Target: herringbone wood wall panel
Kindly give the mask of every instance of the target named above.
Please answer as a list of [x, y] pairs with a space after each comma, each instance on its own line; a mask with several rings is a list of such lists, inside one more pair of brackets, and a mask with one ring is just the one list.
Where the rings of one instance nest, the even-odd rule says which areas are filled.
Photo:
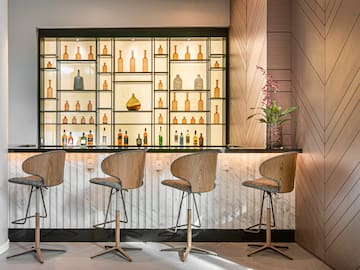
[[359, 87], [360, 77], [360, 0], [292, 0], [292, 83], [298, 108], [297, 131], [297, 143], [304, 153], [300, 156], [296, 187], [296, 241], [336, 269], [357, 269], [360, 265], [360, 133], [360, 91]]

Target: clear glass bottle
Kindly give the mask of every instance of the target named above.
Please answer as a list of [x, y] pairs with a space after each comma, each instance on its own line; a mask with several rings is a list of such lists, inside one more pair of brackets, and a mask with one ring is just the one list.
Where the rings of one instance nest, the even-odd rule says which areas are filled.
[[218, 105], [215, 105], [216, 110], [215, 108], [214, 119], [214, 124], [219, 124], [220, 120], [220, 116], [218, 110]]
[[126, 148], [129, 144], [129, 138], [126, 130], [125, 129], [124, 140], [124, 145]]
[[178, 60], [177, 45], [174, 45], [174, 51], [172, 57], [173, 60]]
[[122, 132], [120, 128], [117, 135], [117, 144], [118, 146], [122, 146]]
[[148, 146], [148, 135], [146, 127], [144, 131], [143, 138], [144, 146]]
[[53, 98], [53, 89], [51, 85], [51, 80], [48, 81], [49, 83], [47, 90], [47, 98]]
[[71, 147], [73, 146], [74, 142], [73, 135], [72, 137], [72, 132], [69, 132], [68, 142], [68, 146]]
[[184, 106], [185, 107], [185, 111], [190, 111], [190, 106], [189, 93], [186, 93], [186, 98]]
[[216, 80], [216, 84], [214, 90], [214, 98], [219, 98], [220, 96], [220, 95], [219, 80]]
[[75, 106], [75, 111], [80, 111], [80, 104], [78, 99]]
[[161, 113], [160, 113], [158, 117], [158, 124], [163, 124], [163, 117]]
[[162, 146], [163, 144], [163, 140], [162, 129], [160, 125], [159, 135], [158, 136], [158, 140], [159, 146]]
[[142, 71], [144, 72], [148, 72], [148, 59], [146, 55], [146, 50], [144, 50], [144, 56], [142, 62]]
[[197, 75], [194, 81], [194, 89], [197, 90], [203, 90], [203, 80], [200, 75], [201, 74], [197, 74]]
[[158, 101], [158, 108], [163, 108], [163, 102], [161, 96]]
[[199, 95], [198, 106], [198, 111], [203, 111], [204, 109], [204, 103], [202, 99], [202, 94], [200, 91]]
[[182, 90], [182, 80], [179, 74], [177, 74], [173, 81], [173, 89], [176, 90]]
[[177, 131], [178, 130], [175, 130], [174, 139], [174, 143], [177, 144], [178, 144], [179, 137]]
[[185, 60], [190, 60], [191, 57], [189, 51], [189, 46], [186, 46]]
[[119, 50], [118, 66], [118, 72], [123, 72], [123, 65], [122, 52], [123, 51]]
[[107, 113], [104, 113], [103, 118], [103, 124], [107, 124], [108, 122], [108, 118], [106, 114]]
[[203, 60], [203, 54], [201, 50], [202, 46], [203, 45], [199, 45], [199, 50], [197, 55], [197, 59], [199, 60]]
[[197, 131], [195, 130], [193, 138], [193, 144], [194, 146], [198, 146], [198, 142]]
[[103, 85], [103, 90], [108, 90], [108, 85], [107, 80], [104, 80]]
[[67, 99], [64, 105], [64, 111], [69, 111], [69, 104]]
[[92, 104], [90, 99], [87, 106], [87, 110], [90, 111], [92, 111], [93, 107], [92, 109]]
[[182, 131], [180, 134], [179, 141], [179, 145], [182, 146], [184, 145], [184, 137]]
[[107, 146], [107, 138], [106, 129], [104, 126], [102, 136], [102, 144], [103, 146]]
[[77, 60], [81, 60], [81, 57], [80, 48], [78, 45], [77, 50], [77, 52], [75, 56], [76, 61]]
[[87, 137], [85, 136], [85, 132], [83, 132], [81, 137], [80, 138], [80, 145], [81, 147], [85, 147], [87, 144]]
[[61, 142], [61, 146], [65, 147], [66, 145], [67, 147], [67, 140], [68, 142], [67, 138], [66, 131], [64, 128]]
[[132, 49], [131, 53], [130, 64], [130, 72], [135, 72], [135, 63], [134, 52]]
[[173, 94], [172, 107], [171, 106], [172, 111], [177, 111], [177, 106], [176, 93], [174, 92]]
[[186, 145], [190, 145], [190, 136], [189, 131], [188, 129], [185, 137], [185, 143]]
[[91, 45], [90, 45], [88, 57], [88, 60], [94, 60], [94, 55], [92, 51], [93, 46]]
[[140, 134], [139, 132], [137, 139], [136, 138], [136, 143], [137, 147], [140, 147], [142, 144], [142, 140], [140, 136]]
[[66, 45], [64, 45], [64, 46], [63, 60], [68, 60], [69, 58], [69, 56], [67, 50], [68, 46]]

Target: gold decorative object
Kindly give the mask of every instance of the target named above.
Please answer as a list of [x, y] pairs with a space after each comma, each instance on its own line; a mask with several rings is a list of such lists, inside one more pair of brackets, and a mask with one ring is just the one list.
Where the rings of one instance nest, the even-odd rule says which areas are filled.
[[140, 101], [136, 98], [134, 93], [133, 93], [130, 99], [127, 101], [126, 106], [129, 111], [139, 111], [141, 107], [141, 105]]

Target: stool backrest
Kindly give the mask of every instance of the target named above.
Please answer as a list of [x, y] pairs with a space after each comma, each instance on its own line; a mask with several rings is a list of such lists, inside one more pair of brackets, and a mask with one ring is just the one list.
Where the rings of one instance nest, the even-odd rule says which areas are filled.
[[277, 181], [279, 184], [280, 189], [280, 193], [291, 192], [294, 188], [294, 184], [296, 168], [297, 152], [289, 152], [271, 158], [265, 161], [261, 164], [259, 169], [260, 173], [263, 177]]
[[128, 151], [118, 152], [107, 157], [103, 160], [101, 165], [103, 172], [120, 180], [123, 189], [132, 189], [140, 187], [143, 183], [144, 172], [145, 164], [145, 158], [146, 152], [143, 150], [130, 150]]
[[197, 153], [186, 155], [178, 158], [172, 162], [171, 167], [171, 172], [174, 176], [187, 181], [191, 184], [191, 191], [197, 193], [212, 191], [215, 187], [216, 172], [217, 160], [218, 151], [203, 151]]
[[65, 158], [65, 150], [53, 150], [55, 151], [50, 151], [33, 156], [27, 159], [23, 162], [22, 167], [25, 172], [29, 174], [38, 176], [42, 178], [45, 186], [49, 187], [58, 185], [63, 183], [64, 172]]

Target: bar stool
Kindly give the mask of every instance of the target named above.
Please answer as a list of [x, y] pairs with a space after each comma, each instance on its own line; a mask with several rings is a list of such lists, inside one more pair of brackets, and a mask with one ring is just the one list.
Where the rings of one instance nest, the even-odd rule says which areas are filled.
[[[51, 251], [64, 252], [67, 250], [60, 249], [40, 248], [40, 218], [46, 218], [47, 214], [43, 194], [43, 189], [59, 185], [63, 183], [65, 156], [65, 151], [61, 150], [54, 151], [51, 151], [30, 157], [23, 162], [22, 168], [25, 173], [30, 174], [30, 176], [20, 177], [15, 177], [8, 180], [11, 183], [13, 183], [31, 186], [31, 188], [25, 217], [11, 222], [14, 224], [25, 224], [28, 219], [35, 217], [35, 245], [30, 249], [8, 256], [7, 259], [29, 253], [35, 252], [37, 258], [40, 263], [44, 262], [42, 251]], [[36, 211], [35, 215], [29, 215], [29, 211], [32, 194], [35, 191], [36, 201]], [[40, 206], [39, 195], [41, 196], [45, 214], [46, 215], [40, 216]]]
[[[145, 156], [146, 152], [143, 150], [131, 150], [116, 153], [109, 156], [104, 159], [101, 164], [102, 171], [110, 177], [101, 178], [97, 177], [90, 180], [90, 183], [105, 186], [111, 188], [105, 222], [93, 226], [96, 227], [103, 224], [104, 228], [107, 223], [115, 222], [115, 245], [112, 247], [105, 246], [105, 250], [90, 257], [93, 258], [115, 251], [119, 252], [123, 256], [129, 261], [131, 262], [132, 260], [125, 251], [125, 249], [130, 250], [142, 250], [139, 248], [122, 248], [120, 244], [120, 212], [119, 207], [120, 195], [125, 208], [123, 196], [123, 191], [139, 188], [143, 183], [145, 160]], [[107, 217], [111, 200], [114, 193], [115, 193], [116, 203], [115, 220], [107, 221]], [[127, 220], [127, 214], [126, 216], [126, 222]]]
[[171, 174], [180, 179], [163, 180], [161, 183], [166, 186], [177, 189], [183, 192], [187, 193], [188, 208], [187, 213], [187, 242], [185, 247], [177, 247], [164, 249], [160, 251], [183, 251], [183, 254], [180, 260], [185, 261], [190, 252], [199, 252], [204, 254], [217, 255], [217, 253], [200, 248], [192, 246], [192, 226], [191, 222], [192, 218], [192, 198], [195, 193], [203, 193], [211, 191], [215, 188], [216, 171], [217, 161], [217, 151], [204, 151], [184, 156], [178, 158], [171, 163]]
[[271, 216], [272, 204], [271, 199], [272, 194], [291, 192], [294, 188], [294, 184], [296, 168], [297, 152], [289, 152], [268, 159], [261, 163], [259, 169], [262, 178], [246, 181], [242, 183], [245, 186], [261, 190], [266, 193], [267, 204], [266, 219], [266, 243], [260, 245], [256, 244], [249, 244], [249, 246], [260, 247], [247, 255], [250, 256], [267, 249], [270, 249], [292, 260], [292, 258], [277, 248], [289, 248], [285, 246], [276, 246], [271, 243]]

